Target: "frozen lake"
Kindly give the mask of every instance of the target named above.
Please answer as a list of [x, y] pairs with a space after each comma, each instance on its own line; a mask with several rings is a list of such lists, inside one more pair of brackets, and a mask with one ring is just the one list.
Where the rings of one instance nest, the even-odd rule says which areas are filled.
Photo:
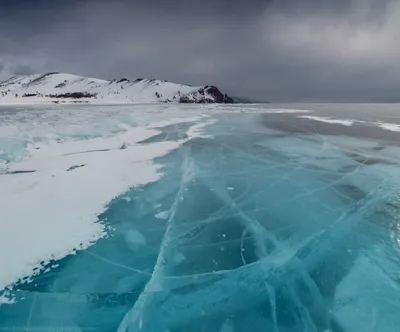
[[244, 332], [249, 331], [296, 332], [398, 332], [400, 318], [400, 105], [345, 104], [271, 105], [181, 105], [0, 107], [0, 330], [37, 331], [196, 331]]

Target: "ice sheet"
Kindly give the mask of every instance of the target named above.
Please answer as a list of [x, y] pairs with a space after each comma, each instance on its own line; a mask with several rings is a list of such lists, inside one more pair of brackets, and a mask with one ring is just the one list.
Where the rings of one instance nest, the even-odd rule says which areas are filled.
[[[400, 291], [399, 285], [395, 280], [391, 280], [389, 276], [378, 266], [367, 257], [359, 257], [352, 270], [346, 278], [338, 285], [335, 296], [335, 305], [333, 310], [333, 314], [338, 324], [346, 331], [362, 331], [366, 332], [383, 331], [395, 331], [398, 327], [400, 323], [399, 309], [400, 305], [400, 298], [398, 295]], [[385, 257], [380, 258], [385, 262]], [[390, 262], [385, 263], [390, 265]]]
[[[76, 115], [86, 118], [83, 125], [61, 126], [61, 122], [71, 124], [73, 120], [48, 121], [56, 116], [43, 113], [43, 118], [57, 127], [48, 136], [38, 131], [28, 139], [17, 130], [10, 130], [11, 137], [28, 144], [13, 145], [8, 157], [18, 150], [19, 158], [9, 158], [5, 164], [5, 173], [0, 178], [8, 187], [0, 186], [2, 212], [15, 216], [16, 224], [6, 223], [18, 236], [9, 236], [16, 244], [1, 233], [2, 242], [12, 247], [12, 254], [0, 256], [8, 274], [15, 265], [7, 260], [16, 253], [21, 275], [31, 275], [33, 253], [37, 259], [49, 260], [59, 251], [59, 259], [49, 262], [26, 283], [16, 282], [0, 295], [3, 303], [0, 307], [0, 328], [37, 329], [60, 327], [77, 330], [120, 331], [202, 331], [345, 332], [374, 331], [397, 332], [398, 321], [400, 249], [400, 149], [394, 131], [384, 140], [373, 139], [359, 129], [357, 137], [343, 134], [362, 126], [358, 124], [348, 128], [336, 123], [316, 127], [313, 119], [297, 119], [298, 113], [289, 111], [266, 115], [266, 105], [197, 107], [184, 105], [181, 110], [170, 106], [147, 110], [145, 114], [131, 110], [129, 114], [117, 108], [108, 113], [101, 109]], [[312, 132], [277, 129], [272, 121], [311, 123]], [[84, 249], [69, 254], [82, 237]], [[27, 128], [21, 116], [13, 128]], [[89, 132], [96, 122], [98, 126], [95, 132]]]

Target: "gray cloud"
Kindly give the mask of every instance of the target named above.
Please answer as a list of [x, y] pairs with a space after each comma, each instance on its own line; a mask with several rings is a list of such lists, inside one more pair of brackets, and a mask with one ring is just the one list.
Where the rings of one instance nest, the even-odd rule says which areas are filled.
[[283, 101], [400, 101], [400, 42], [400, 0], [342, 0], [230, 1], [226, 0], [120, 1], [39, 1], [34, 7], [31, 2], [20, 0], [0, 13], [0, 65], [0, 78], [13, 74], [49, 71], [62, 71], [103, 78], [134, 77], [152, 77], [190, 84], [215, 84], [231, 94], [264, 100]]

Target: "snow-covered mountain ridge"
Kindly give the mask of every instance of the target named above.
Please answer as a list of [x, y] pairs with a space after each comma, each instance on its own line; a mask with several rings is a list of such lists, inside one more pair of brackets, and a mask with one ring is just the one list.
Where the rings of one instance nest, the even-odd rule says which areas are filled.
[[76, 103], [109, 104], [154, 103], [168, 102], [185, 103], [233, 103], [234, 100], [214, 86], [199, 86], [195, 87], [152, 79], [143, 79], [129, 80], [125, 78], [111, 81], [56, 72], [52, 73], [22, 76], [15, 76], [5, 81], [0, 82], [0, 104], [29, 104], [52, 103]]

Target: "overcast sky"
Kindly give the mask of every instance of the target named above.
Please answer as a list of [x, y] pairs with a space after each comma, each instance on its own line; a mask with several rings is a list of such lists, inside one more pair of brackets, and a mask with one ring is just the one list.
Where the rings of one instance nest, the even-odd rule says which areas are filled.
[[120, 78], [156, 78], [195, 85], [212, 84], [231, 95], [274, 101], [400, 101], [400, 0], [166, 0], [62, 0], [0, 0], [0, 80], [13, 75], [59, 71], [107, 79]]

